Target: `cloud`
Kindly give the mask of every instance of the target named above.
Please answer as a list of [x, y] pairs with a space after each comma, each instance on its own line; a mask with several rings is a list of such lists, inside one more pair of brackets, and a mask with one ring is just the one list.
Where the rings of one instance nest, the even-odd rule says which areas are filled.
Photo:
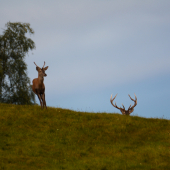
[[72, 93], [78, 89], [82, 91], [86, 89], [102, 89], [113, 85], [118, 86], [122, 84], [126, 84], [157, 75], [163, 74], [169, 71], [170, 57], [169, 46], [170, 10], [169, 11], [170, 1], [166, 0], [161, 1], [159, 0], [152, 1], [152, 0], [137, 1], [133, 0], [113, 1], [109, 0], [101, 1], [96, 0], [78, 1], [75, 0], [71, 1], [66, 0], [60, 1], [48, 0], [50, 1], [35, 1], [5, 1], [1, 2], [0, 11], [1, 19], [0, 28], [4, 28], [5, 23], [9, 21], [14, 22], [18, 21], [23, 22], [29, 22], [36, 33], [31, 37], [35, 42], [37, 49], [33, 51], [34, 55], [31, 55], [25, 59], [28, 65], [28, 71], [32, 81], [37, 75], [33, 61], [42, 66], [44, 60], [49, 66], [45, 80], [46, 86], [51, 94], [63, 94]]

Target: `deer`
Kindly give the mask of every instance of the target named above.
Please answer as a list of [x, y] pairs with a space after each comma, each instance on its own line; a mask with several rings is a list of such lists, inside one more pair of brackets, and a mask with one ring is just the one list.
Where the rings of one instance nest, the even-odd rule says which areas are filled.
[[117, 94], [116, 94], [114, 98], [112, 100], [112, 96], [111, 94], [110, 100], [111, 104], [116, 108], [120, 110], [123, 115], [130, 115], [134, 110], [134, 108], [137, 104], [137, 98], [135, 94], [133, 95], [135, 95], [135, 99], [131, 98], [131, 97], [128, 93], [128, 95], [133, 102], [134, 100], [134, 104], [132, 107], [130, 103], [130, 105], [128, 109], [129, 110], [125, 110], [125, 108], [123, 104], [122, 103], [123, 108], [117, 106], [115, 101], [115, 104], [113, 104], [113, 100], [116, 98]]
[[47, 75], [45, 72], [48, 68], [48, 66], [44, 68], [45, 64], [45, 60], [44, 63], [44, 64], [42, 68], [41, 68], [38, 66], [37, 66], [35, 62], [33, 63], [36, 65], [36, 69], [38, 72], [38, 78], [33, 79], [32, 84], [33, 82], [32, 88], [33, 92], [37, 95], [41, 105], [41, 108], [44, 108], [45, 105], [46, 109], [47, 109], [45, 98], [45, 86], [43, 82], [44, 82], [44, 77], [48, 76]]

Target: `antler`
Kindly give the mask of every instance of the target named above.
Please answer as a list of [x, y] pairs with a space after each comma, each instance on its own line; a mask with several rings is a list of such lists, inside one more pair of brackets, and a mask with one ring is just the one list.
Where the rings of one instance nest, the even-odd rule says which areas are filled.
[[[128, 111], [132, 110], [134, 110], [134, 108], [137, 104], [137, 98], [134, 92], [135, 98], [136, 99], [132, 99], [130, 95], [128, 93], [128, 95], [133, 102], [134, 100], [134, 105], [132, 106], [130, 105], [128, 109]], [[134, 111], [132, 111], [132, 112], [133, 112]]]
[[45, 60], [44, 62], [43, 69], [45, 65]]
[[114, 105], [113, 103], [113, 100], [116, 98], [117, 94], [116, 94], [114, 98], [112, 100], [112, 96], [111, 94], [110, 101], [111, 103], [115, 108], [120, 109], [116, 104], [116, 101]]
[[[45, 65], [45, 60], [44, 62], [43, 69]], [[38, 67], [34, 61], [34, 63], [38, 68], [39, 66]]]
[[128, 109], [129, 110], [125, 110], [125, 108], [123, 104], [122, 103], [123, 108], [117, 106], [115, 101], [115, 104], [113, 104], [113, 100], [116, 98], [117, 94], [116, 94], [114, 98], [112, 100], [112, 96], [111, 94], [110, 100], [111, 104], [116, 108], [120, 110], [123, 115], [130, 115], [134, 110], [134, 108], [137, 104], [137, 98], [135, 94], [133, 95], [135, 95], [135, 99], [132, 99], [130, 95], [129, 96], [131, 100], [135, 102], [133, 106], [130, 105]]
[[38, 68], [39, 66], [38, 67], [34, 61], [34, 63]]

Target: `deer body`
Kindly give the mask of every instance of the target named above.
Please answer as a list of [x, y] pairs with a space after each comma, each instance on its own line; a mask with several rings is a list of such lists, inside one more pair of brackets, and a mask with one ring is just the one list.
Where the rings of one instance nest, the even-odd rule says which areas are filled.
[[41, 78], [37, 78], [35, 79], [31, 82], [35, 85], [33, 87], [32, 85], [33, 92], [36, 94], [43, 94], [45, 91], [45, 86], [42, 79]]
[[44, 68], [45, 64], [45, 63], [44, 61], [44, 66], [42, 68], [38, 67], [35, 63], [34, 61], [35, 66], [36, 65], [36, 69], [38, 72], [38, 78], [33, 79], [32, 84], [33, 82], [32, 88], [33, 92], [38, 96], [41, 106], [41, 108], [44, 108], [44, 105], [47, 109], [46, 105], [45, 96], [45, 92], [44, 77], [46, 77], [47, 76], [45, 72], [48, 68], [48, 66]]

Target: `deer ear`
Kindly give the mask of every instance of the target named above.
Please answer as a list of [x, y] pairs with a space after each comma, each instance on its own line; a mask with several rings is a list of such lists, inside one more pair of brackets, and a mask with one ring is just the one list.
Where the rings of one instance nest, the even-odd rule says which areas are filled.
[[46, 70], [48, 69], [48, 66], [42, 69]]
[[39, 67], [36, 67], [37, 72], [39, 69]]

